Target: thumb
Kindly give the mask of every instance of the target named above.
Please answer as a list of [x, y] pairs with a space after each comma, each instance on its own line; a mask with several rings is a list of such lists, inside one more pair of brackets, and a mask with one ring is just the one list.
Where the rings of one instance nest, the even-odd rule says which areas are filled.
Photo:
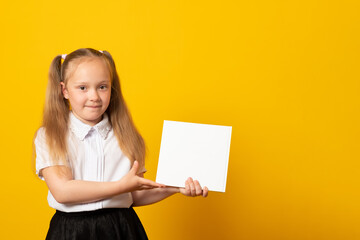
[[138, 161], [134, 161], [133, 165], [130, 171], [132, 173], [135, 175], [136, 175], [139, 167], [139, 165]]

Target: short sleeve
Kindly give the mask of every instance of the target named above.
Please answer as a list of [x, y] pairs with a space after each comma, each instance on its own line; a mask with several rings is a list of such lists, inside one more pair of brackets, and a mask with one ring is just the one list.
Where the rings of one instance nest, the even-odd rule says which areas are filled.
[[[37, 132], [37, 134], [34, 142], [35, 146], [36, 156], [36, 173], [39, 177], [40, 179], [44, 180], [43, 176], [41, 174], [41, 170], [47, 167], [54, 165], [51, 160], [49, 149], [47, 144], [46, 141], [45, 129], [44, 128], [40, 128]], [[61, 163], [60, 163], [59, 165], [65, 165]]]

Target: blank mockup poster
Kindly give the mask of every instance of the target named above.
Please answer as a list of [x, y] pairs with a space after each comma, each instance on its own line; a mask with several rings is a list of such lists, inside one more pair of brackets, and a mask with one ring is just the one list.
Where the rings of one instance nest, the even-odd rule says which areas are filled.
[[191, 123], [164, 120], [156, 181], [169, 186], [184, 187], [186, 179], [189, 177], [199, 181], [202, 187], [207, 186], [210, 191], [225, 192], [228, 166], [230, 147], [231, 135], [232, 127], [215, 125]]

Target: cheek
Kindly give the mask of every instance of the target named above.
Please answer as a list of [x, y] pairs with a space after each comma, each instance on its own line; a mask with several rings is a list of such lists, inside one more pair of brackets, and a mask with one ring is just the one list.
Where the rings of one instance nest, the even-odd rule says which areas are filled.
[[109, 99], [110, 99], [111, 93], [111, 91], [108, 91], [104, 92], [100, 92], [99, 94], [102, 100]]
[[103, 102], [109, 104], [111, 96], [111, 94], [109, 93], [105, 93], [107, 94], [104, 94], [102, 98]]
[[84, 103], [86, 100], [85, 98], [78, 94], [69, 94], [69, 100], [70, 104], [75, 105], [76, 103], [76, 105]]

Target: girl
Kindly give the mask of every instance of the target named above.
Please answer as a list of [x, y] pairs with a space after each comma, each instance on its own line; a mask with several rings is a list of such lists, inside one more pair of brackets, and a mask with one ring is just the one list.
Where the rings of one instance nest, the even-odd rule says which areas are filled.
[[155, 203], [179, 192], [187, 196], [207, 196], [209, 190], [205, 187], [202, 189], [198, 181], [193, 181], [190, 177], [186, 182], [184, 188], [167, 187], [142, 177], [144, 173], [145, 145], [143, 139], [135, 127], [122, 95], [118, 76], [113, 59], [108, 52], [88, 48], [77, 50], [68, 55], [57, 55], [51, 63], [42, 127], [38, 130], [34, 141], [36, 150], [36, 171], [39, 177], [45, 181], [49, 189], [48, 198], [49, 205], [56, 209], [46, 239], [91, 239], [147, 239], [145, 231], [132, 206], [140, 206]]

